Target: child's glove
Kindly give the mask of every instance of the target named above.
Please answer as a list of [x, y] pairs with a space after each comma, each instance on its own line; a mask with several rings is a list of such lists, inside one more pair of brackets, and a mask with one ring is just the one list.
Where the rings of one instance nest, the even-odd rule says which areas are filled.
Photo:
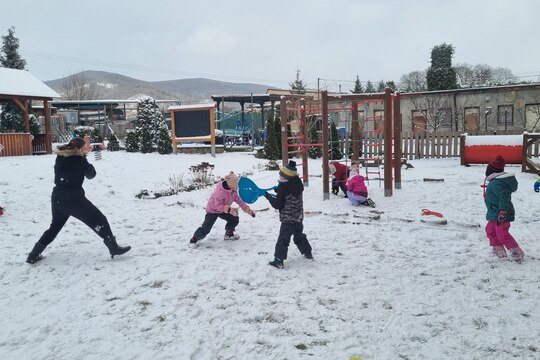
[[250, 216], [255, 217], [255, 213], [249, 206], [243, 209], [244, 211], [245, 212], [250, 215]]
[[337, 195], [338, 195], [339, 189], [339, 187], [337, 186], [332, 186], [332, 194]]
[[540, 193], [540, 179], [538, 179], [534, 184], [534, 191], [538, 193], [539, 191]]
[[500, 210], [498, 214], [497, 222], [500, 223], [508, 222], [507, 221], [507, 211], [505, 210]]

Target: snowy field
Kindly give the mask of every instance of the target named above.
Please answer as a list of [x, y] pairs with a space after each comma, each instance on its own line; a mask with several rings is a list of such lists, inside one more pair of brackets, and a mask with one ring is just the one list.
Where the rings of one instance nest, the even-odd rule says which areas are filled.
[[[269, 266], [279, 228], [278, 214], [263, 197], [251, 206], [259, 211], [255, 220], [242, 213], [237, 231], [242, 240], [223, 241], [224, 221], [219, 219], [210, 234], [193, 249], [187, 242], [202, 222], [211, 188], [155, 199], [138, 199], [134, 196], [144, 189], [152, 191], [163, 189], [170, 176], [184, 174], [184, 180], [190, 179], [189, 167], [206, 160], [215, 165], [214, 174], [247, 173], [261, 188], [276, 185], [277, 171], [263, 171], [265, 161], [240, 152], [216, 156], [104, 153], [101, 161], [89, 156], [99, 175], [85, 184], [86, 195], [108, 218], [120, 244], [134, 247], [128, 254], [111, 259], [100, 238], [79, 222], [71, 219], [57, 238], [44, 252], [45, 259], [34, 265], [25, 264], [27, 254], [49, 224], [54, 155], [0, 158], [0, 203], [7, 211], [0, 219], [0, 359], [351, 359], [540, 359], [540, 268], [539, 213], [540, 195], [533, 192], [534, 175], [520, 172], [520, 166], [507, 166], [507, 171], [515, 172], [520, 186], [513, 198], [517, 217], [510, 230], [525, 252], [525, 261], [519, 264], [493, 257], [484, 233], [485, 211], [480, 185], [484, 179], [485, 166], [460, 167], [458, 159], [425, 160], [411, 161], [415, 168], [402, 171], [402, 188], [391, 197], [384, 197], [383, 185], [373, 179], [368, 186], [372, 198], [383, 213], [378, 220], [370, 219], [370, 208], [353, 208], [341, 195], [322, 202], [321, 161], [310, 161], [311, 178], [304, 194], [305, 231], [313, 248], [314, 262], [303, 258], [292, 243], [283, 271]], [[421, 209], [425, 208], [445, 214], [447, 226], [422, 222]], [[441, 178], [444, 182], [424, 182], [423, 178]]]

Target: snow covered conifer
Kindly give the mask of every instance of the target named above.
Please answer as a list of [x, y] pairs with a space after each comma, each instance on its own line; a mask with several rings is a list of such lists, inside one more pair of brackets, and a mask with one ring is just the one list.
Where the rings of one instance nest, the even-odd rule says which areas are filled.
[[165, 122], [163, 121], [159, 128], [158, 135], [157, 149], [159, 154], [168, 154], [172, 153], [173, 149], [172, 148], [172, 142], [171, 135], [167, 126]]
[[113, 134], [111, 134], [107, 147], [108, 150], [111, 151], [118, 151], [120, 148], [120, 146], [118, 138]]
[[266, 140], [263, 151], [264, 157], [266, 159], [272, 160], [276, 160], [280, 158], [280, 154], [278, 146], [276, 133], [275, 131], [274, 118], [271, 112], [267, 119], [266, 130]]
[[[309, 158], [314, 159], [316, 159], [322, 157], [322, 148], [319, 146], [313, 146], [308, 148], [308, 154]], [[316, 127], [317, 126], [313, 126], [310, 132], [310, 143], [312, 144], [316, 144], [320, 143], [318, 133]]]
[[128, 130], [125, 140], [126, 150], [128, 152], [137, 152], [139, 149], [139, 145], [138, 136], [135, 130]]

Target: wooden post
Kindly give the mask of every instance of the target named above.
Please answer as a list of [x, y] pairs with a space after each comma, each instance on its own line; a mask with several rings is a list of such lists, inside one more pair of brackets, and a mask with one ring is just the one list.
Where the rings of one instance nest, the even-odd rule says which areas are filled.
[[175, 112], [173, 111], [171, 111], [171, 133], [172, 135], [171, 140], [172, 138], [173, 153], [176, 154], [178, 153], [175, 128]]
[[466, 136], [468, 136], [465, 134], [461, 134], [460, 137], [460, 165], [466, 165], [464, 161], [464, 152]]
[[26, 133], [30, 133], [29, 114], [29, 109], [28, 104], [29, 104], [28, 100], [24, 100], [23, 102], [25, 110], [24, 112], [25, 126], [25, 131]]
[[287, 123], [288, 117], [286, 105], [286, 100], [283, 95], [280, 100], [280, 127], [281, 137], [282, 159], [282, 166], [288, 165], [288, 152], [287, 129]]
[[303, 97], [301, 100], [300, 98], [301, 116], [301, 123], [300, 123], [303, 136], [302, 159], [302, 173], [304, 186], [307, 187], [309, 186], [308, 165], [308, 134], [306, 114], [306, 101]]
[[215, 158], [216, 157], [215, 138], [215, 117], [214, 119], [215, 113], [215, 107], [214, 107], [209, 110], [210, 124], [210, 132], [211, 152], [211, 156]]
[[402, 155], [401, 140], [401, 130], [400, 107], [400, 94], [398, 91], [393, 98], [393, 110], [394, 132], [394, 183], [396, 189], [401, 189], [401, 159]]
[[352, 104], [352, 139], [353, 145], [352, 143], [353, 153], [352, 160], [356, 162], [359, 160], [359, 141], [360, 141], [359, 137], [358, 106], [357, 102], [353, 101]]
[[392, 130], [392, 111], [391, 96], [392, 90], [388, 87], [385, 88], [384, 111], [384, 190], [384, 196], [387, 197], [392, 196]]
[[328, 118], [328, 91], [322, 91], [322, 146], [323, 176], [323, 200], [327, 200], [330, 198], [329, 193], [329, 154], [328, 143], [329, 139]]
[[50, 117], [50, 110], [49, 103], [46, 99], [43, 102], [44, 113], [45, 125], [45, 132], [46, 134], [45, 139], [45, 143], [47, 154], [52, 154], [52, 140], [51, 136]]

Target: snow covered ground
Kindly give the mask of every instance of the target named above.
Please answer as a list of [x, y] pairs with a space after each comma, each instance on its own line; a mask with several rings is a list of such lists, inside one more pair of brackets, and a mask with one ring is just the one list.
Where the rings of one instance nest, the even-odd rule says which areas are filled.
[[[0, 359], [349, 359], [354, 356], [369, 359], [540, 359], [540, 270], [539, 213], [540, 196], [532, 188], [536, 175], [520, 173], [520, 166], [507, 166], [507, 171], [516, 172], [520, 187], [513, 197], [517, 217], [510, 230], [527, 254], [522, 264], [492, 257], [484, 232], [485, 212], [480, 185], [484, 178], [485, 166], [460, 167], [458, 159], [423, 160], [411, 161], [415, 168], [402, 171], [402, 188], [387, 198], [379, 181], [370, 181], [368, 188], [379, 210], [384, 211], [379, 220], [370, 220], [370, 208], [352, 208], [341, 195], [322, 202], [321, 161], [310, 161], [311, 178], [305, 193], [305, 231], [313, 247], [314, 262], [303, 258], [292, 243], [284, 271], [269, 266], [279, 228], [278, 214], [263, 197], [251, 206], [260, 211], [255, 220], [243, 213], [237, 231], [242, 240], [223, 241], [224, 223], [219, 218], [212, 232], [194, 249], [187, 242], [204, 218], [204, 207], [213, 187], [156, 199], [136, 199], [141, 189], [160, 190], [172, 174], [189, 179], [188, 168], [205, 160], [215, 165], [215, 175], [225, 175], [230, 170], [248, 174], [261, 187], [275, 186], [278, 172], [263, 170], [265, 161], [244, 153], [230, 153], [216, 156], [103, 153], [103, 161], [89, 157], [99, 173], [95, 179], [85, 182], [86, 196], [105, 213], [120, 244], [134, 247], [129, 253], [111, 260], [105, 247], [97, 236], [77, 220], [70, 220], [57, 238], [44, 252], [45, 259], [34, 265], [25, 264], [26, 255], [49, 224], [54, 155], [0, 158], [0, 203], [7, 211], [0, 219]], [[422, 208], [443, 213], [448, 221], [447, 226], [420, 222]], [[444, 182], [424, 182], [423, 178], [443, 178]]]

